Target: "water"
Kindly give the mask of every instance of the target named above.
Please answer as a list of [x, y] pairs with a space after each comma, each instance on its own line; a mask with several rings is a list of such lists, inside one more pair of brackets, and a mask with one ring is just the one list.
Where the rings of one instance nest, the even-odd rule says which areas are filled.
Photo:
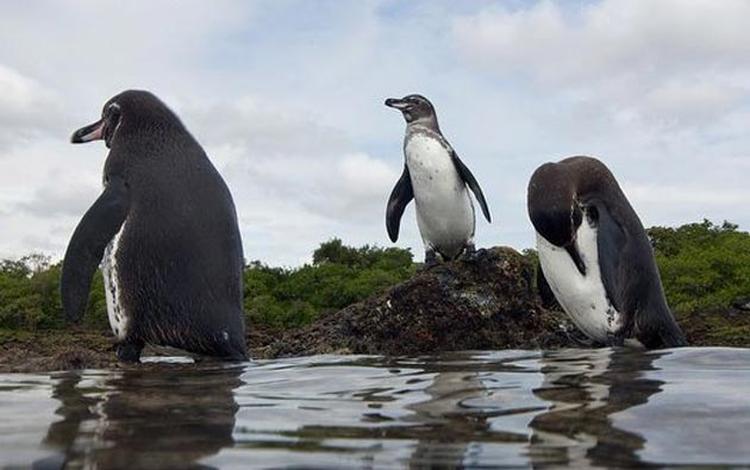
[[400, 359], [356, 356], [325, 356], [256, 362], [230, 367], [217, 364], [184, 364], [174, 360], [118, 370], [0, 375], [0, 467], [109, 468], [195, 467], [244, 468], [291, 466], [338, 468], [367, 467], [485, 466], [528, 467], [571, 465], [577, 468], [643, 465], [716, 465], [737, 466], [750, 465], [750, 349], [695, 348], [663, 352], [600, 349], [594, 350], [470, 352]]

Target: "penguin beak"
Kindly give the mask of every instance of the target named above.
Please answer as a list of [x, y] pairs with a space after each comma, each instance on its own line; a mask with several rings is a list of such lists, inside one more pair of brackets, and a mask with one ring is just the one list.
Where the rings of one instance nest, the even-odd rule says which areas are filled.
[[392, 108], [397, 109], [402, 111], [409, 107], [410, 104], [406, 101], [400, 99], [394, 98], [389, 98], [385, 100], [385, 105]]
[[102, 140], [105, 120], [103, 119], [94, 123], [81, 128], [74, 132], [71, 138], [71, 143], [77, 144], [78, 143], [85, 143], [97, 140]]

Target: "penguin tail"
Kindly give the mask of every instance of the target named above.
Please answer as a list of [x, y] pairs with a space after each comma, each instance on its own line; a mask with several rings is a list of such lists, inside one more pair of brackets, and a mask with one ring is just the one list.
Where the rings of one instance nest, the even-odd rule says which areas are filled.
[[672, 320], [669, 326], [661, 328], [659, 332], [659, 338], [663, 348], [685, 347], [689, 345], [684, 334], [677, 324]]
[[232, 338], [228, 344], [217, 345], [217, 349], [211, 354], [223, 361], [234, 362], [238, 362], [247, 361], [248, 359], [247, 349], [244, 337], [238, 337], [236, 338]]
[[674, 318], [671, 312], [666, 306], [646, 313], [649, 318], [641, 321], [636, 321], [636, 337], [644, 346], [650, 349], [660, 349], [689, 346], [686, 337]]

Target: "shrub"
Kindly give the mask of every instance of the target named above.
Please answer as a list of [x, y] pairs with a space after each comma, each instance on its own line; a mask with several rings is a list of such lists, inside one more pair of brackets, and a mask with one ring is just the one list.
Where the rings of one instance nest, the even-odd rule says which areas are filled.
[[261, 323], [285, 327], [302, 325], [310, 322], [324, 312], [338, 310], [373, 295], [409, 278], [415, 271], [411, 252], [396, 248], [380, 248], [367, 245], [359, 248], [346, 246], [338, 239], [333, 239], [320, 245], [313, 255], [313, 263], [293, 269], [286, 269], [269, 267], [257, 261], [250, 263], [245, 270], [245, 307], [250, 323]]
[[699, 310], [727, 308], [736, 298], [750, 294], [750, 234], [738, 230], [737, 225], [726, 222], [718, 226], [705, 219], [703, 222], [684, 225], [678, 228], [654, 227], [648, 230], [659, 267], [666, 295], [672, 309], [678, 312], [693, 312]]
[[[266, 324], [279, 327], [297, 326], [309, 323], [323, 313], [340, 309], [378, 293], [412, 276], [416, 269], [410, 250], [372, 246], [354, 247], [346, 246], [337, 238], [320, 244], [313, 254], [313, 263], [291, 269], [271, 267], [257, 261], [249, 263], [244, 270], [244, 307], [250, 324]], [[737, 226], [727, 222], [717, 226], [705, 219], [702, 223], [687, 224], [677, 228], [655, 227], [648, 229], [670, 306], [678, 313], [700, 310], [727, 308], [737, 297], [750, 296], [750, 234], [738, 230]], [[61, 263], [51, 264], [48, 256], [33, 254], [17, 260], [0, 260], [0, 328], [29, 330], [61, 328], [64, 324], [59, 292]], [[93, 329], [109, 329], [101, 272], [94, 275], [89, 301], [83, 319], [84, 326]], [[535, 250], [524, 250], [525, 259], [535, 266], [537, 257]]]

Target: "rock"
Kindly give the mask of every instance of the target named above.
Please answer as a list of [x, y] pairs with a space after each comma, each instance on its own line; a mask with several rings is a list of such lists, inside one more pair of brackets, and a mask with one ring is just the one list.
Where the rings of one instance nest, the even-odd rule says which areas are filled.
[[736, 299], [732, 302], [732, 307], [738, 310], [745, 311], [750, 311], [750, 297], [746, 296], [745, 297], [741, 297]]
[[[366, 300], [320, 318], [313, 324], [299, 329], [283, 331], [266, 325], [249, 325], [247, 338], [252, 358], [265, 358], [332, 353], [353, 354], [408, 355], [432, 354], [452, 350], [549, 349], [563, 347], [590, 346], [590, 342], [577, 330], [562, 312], [543, 307], [534, 287], [534, 268], [529, 260], [511, 248], [497, 247], [479, 251], [470, 259], [442, 264], [417, 274], [411, 279]], [[115, 368], [128, 367], [118, 363], [113, 349], [114, 339], [109, 331], [88, 331], [78, 327], [64, 330], [45, 330], [34, 332], [0, 330], [0, 372], [26, 372], [92, 368]], [[677, 319], [692, 346], [750, 347], [750, 316], [740, 309], [747, 301], [738, 298], [735, 308], [679, 314]], [[148, 348], [146, 355], [163, 354], [158, 348]]]
[[469, 259], [441, 264], [425, 271], [379, 295], [322, 317], [310, 326], [286, 333], [261, 351], [262, 356], [271, 357], [329, 353], [408, 355], [454, 350], [554, 348], [577, 345], [582, 337], [563, 314], [546, 310], [542, 307], [533, 287], [534, 269], [522, 255], [511, 248], [497, 247], [479, 251]]
[[690, 346], [750, 347], [750, 316], [746, 311], [733, 308], [721, 309], [678, 314], [677, 319], [686, 336]]
[[117, 362], [109, 335], [95, 331], [82, 331], [76, 327], [69, 330], [51, 330], [35, 332], [11, 331], [3, 331], [0, 335], [0, 372], [24, 372], [47, 371], [93, 368], [104, 368], [116, 366]]

